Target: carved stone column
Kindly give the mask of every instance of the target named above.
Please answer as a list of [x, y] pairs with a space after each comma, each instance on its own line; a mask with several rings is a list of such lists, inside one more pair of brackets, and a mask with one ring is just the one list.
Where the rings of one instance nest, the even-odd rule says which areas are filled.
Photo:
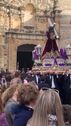
[[16, 42], [15, 44], [12, 38], [9, 38], [8, 41], [8, 69], [11, 70], [16, 70], [16, 53], [17, 51], [16, 46]]
[[3, 35], [0, 35], [0, 67], [3, 68], [4, 68], [4, 39]]

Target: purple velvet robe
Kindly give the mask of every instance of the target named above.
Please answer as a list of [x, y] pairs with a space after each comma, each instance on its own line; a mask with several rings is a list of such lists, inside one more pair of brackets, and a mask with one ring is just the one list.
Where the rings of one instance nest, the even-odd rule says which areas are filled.
[[42, 54], [42, 58], [46, 53], [50, 53], [52, 51], [54, 52], [59, 50], [58, 49], [56, 42], [56, 38], [52, 39], [51, 38], [49, 32], [47, 32], [47, 37], [48, 39], [45, 46], [44, 50]]

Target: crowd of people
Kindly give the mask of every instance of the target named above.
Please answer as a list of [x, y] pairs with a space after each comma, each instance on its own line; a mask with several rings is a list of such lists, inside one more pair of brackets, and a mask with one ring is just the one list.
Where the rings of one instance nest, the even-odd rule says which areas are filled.
[[14, 72], [9, 72], [8, 70], [4, 71], [3, 68], [0, 73], [0, 126], [61, 126], [70, 125], [71, 121], [71, 90], [70, 83], [71, 85], [70, 77], [70, 73], [60, 73], [51, 71], [43, 73], [38, 71], [38, 72], [29, 71], [29, 69], [25, 74], [24, 70], [20, 71], [18, 70]]

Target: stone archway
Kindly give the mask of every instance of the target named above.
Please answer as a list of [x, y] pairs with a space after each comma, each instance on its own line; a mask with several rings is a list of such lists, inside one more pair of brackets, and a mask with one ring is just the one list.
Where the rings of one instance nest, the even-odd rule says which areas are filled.
[[[35, 36], [31, 35], [30, 36], [26, 34], [26, 35], [25, 37], [24, 33], [7, 33], [6, 38], [7, 44], [8, 42], [7, 55], [7, 65], [8, 63], [7, 68], [11, 71], [15, 71], [17, 67], [16, 68], [17, 64], [17, 61], [16, 63], [17, 57], [17, 51], [18, 47], [22, 47], [21, 48], [24, 46], [27, 50], [29, 49], [25, 46], [23, 45], [28, 45], [28, 47], [32, 46], [33, 44], [34, 46], [40, 44], [43, 48], [44, 46], [46, 41], [45, 40], [45, 36], [42, 36], [38, 35], [36, 40], [36, 34]], [[29, 38], [30, 37], [32, 38]]]
[[23, 67], [26, 72], [27, 68], [31, 69], [33, 65], [34, 61], [33, 63], [32, 56], [32, 51], [35, 49], [33, 48], [37, 45], [31, 44], [23, 44], [25, 45], [18, 46], [17, 51], [17, 65], [16, 65], [18, 70], [19, 68], [21, 70]]

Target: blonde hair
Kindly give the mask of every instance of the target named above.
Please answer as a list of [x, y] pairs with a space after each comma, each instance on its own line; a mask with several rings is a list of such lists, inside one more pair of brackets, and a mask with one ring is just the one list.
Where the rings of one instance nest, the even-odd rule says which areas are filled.
[[19, 103], [23, 104], [28, 105], [32, 102], [35, 102], [38, 96], [39, 92], [39, 91], [37, 87], [37, 86], [32, 83], [28, 83], [26, 84], [22, 84], [18, 90], [18, 99]]
[[37, 101], [36, 107], [35, 107], [33, 115], [31, 119], [28, 123], [27, 126], [29, 124], [31, 126], [49, 126], [49, 118], [48, 120], [49, 113], [50, 115], [55, 114], [57, 118], [57, 123], [58, 125], [56, 126], [64, 126], [64, 122], [63, 118], [62, 107], [60, 99], [59, 94], [52, 89], [49, 90], [43, 91], [42, 91]]
[[18, 88], [19, 84], [12, 84], [14, 85], [10, 85], [10, 87], [6, 89], [2, 95], [2, 100], [4, 107], [5, 105], [10, 98], [12, 98], [13, 95], [17, 88]]

